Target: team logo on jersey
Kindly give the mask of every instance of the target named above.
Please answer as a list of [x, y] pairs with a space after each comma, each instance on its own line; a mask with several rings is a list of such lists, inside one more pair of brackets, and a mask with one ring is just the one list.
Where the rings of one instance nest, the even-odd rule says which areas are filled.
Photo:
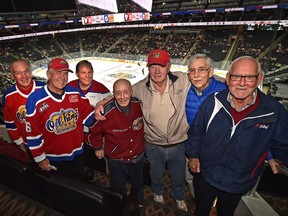
[[70, 103], [74, 103], [79, 101], [78, 96], [79, 95], [73, 95], [69, 96], [69, 101]]
[[16, 115], [17, 118], [19, 122], [24, 123], [26, 118], [26, 110], [25, 105], [21, 105], [18, 109]]
[[73, 130], [77, 127], [76, 123], [79, 117], [78, 109], [76, 108], [75, 110], [71, 108], [70, 108], [66, 110], [62, 109], [58, 112], [52, 113], [46, 123], [46, 127], [49, 132], [53, 132], [56, 134], [62, 134]]
[[269, 125], [261, 124], [256, 124], [255, 126], [259, 128], [260, 129], [268, 129], [269, 127]]
[[143, 128], [143, 118], [141, 117], [142, 118], [138, 118], [133, 121], [132, 126], [133, 130], [139, 130]]
[[39, 109], [40, 114], [41, 113], [49, 108], [49, 105], [45, 102], [42, 104], [41, 105]]

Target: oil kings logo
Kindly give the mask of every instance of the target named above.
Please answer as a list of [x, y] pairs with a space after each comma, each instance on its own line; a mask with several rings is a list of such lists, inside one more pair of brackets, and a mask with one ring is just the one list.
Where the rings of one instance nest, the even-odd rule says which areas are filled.
[[132, 126], [133, 130], [141, 130], [139, 129], [143, 128], [143, 118], [141, 117], [142, 118], [138, 118], [134, 120]]
[[18, 109], [16, 113], [16, 116], [19, 122], [24, 123], [25, 123], [26, 115], [26, 110], [25, 105], [21, 105]]
[[46, 127], [49, 132], [53, 132], [56, 134], [62, 134], [73, 130], [77, 127], [76, 123], [79, 117], [78, 109], [76, 108], [75, 110], [71, 108], [66, 110], [62, 109], [58, 112], [52, 113], [46, 123]]

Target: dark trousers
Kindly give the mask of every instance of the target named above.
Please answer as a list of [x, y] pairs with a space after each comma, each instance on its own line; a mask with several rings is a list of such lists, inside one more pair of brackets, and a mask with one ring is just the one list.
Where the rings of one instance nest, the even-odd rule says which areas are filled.
[[75, 156], [75, 158], [71, 161], [50, 161], [50, 164], [56, 167], [57, 169], [57, 171], [53, 174], [66, 176], [70, 177], [75, 178], [82, 180], [85, 180], [85, 175], [84, 177], [85, 172], [83, 159], [83, 155], [82, 154]]
[[193, 183], [195, 195], [195, 203], [196, 207], [195, 212], [195, 216], [209, 216], [213, 203], [214, 200], [217, 196], [217, 202], [216, 206], [217, 210], [217, 215], [220, 216], [233, 216], [236, 208], [243, 194], [234, 194], [219, 190], [211, 185], [205, 181], [204, 177], [199, 173], [200, 174], [195, 174], [193, 179]]
[[111, 187], [117, 190], [121, 191], [126, 194], [126, 182], [128, 178], [129, 178], [131, 185], [131, 189], [130, 194], [135, 195], [139, 204], [143, 205], [144, 204], [143, 183], [143, 168], [144, 158], [141, 159], [135, 163], [124, 163], [123, 161], [119, 160], [114, 160], [110, 158], [107, 158], [109, 171], [110, 179], [110, 187]]

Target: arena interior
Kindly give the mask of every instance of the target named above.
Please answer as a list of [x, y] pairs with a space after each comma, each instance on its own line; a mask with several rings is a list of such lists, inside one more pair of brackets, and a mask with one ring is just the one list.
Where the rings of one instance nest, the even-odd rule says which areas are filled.
[[[16, 12], [17, 0], [10, 6], [11, 0], [5, 0], [3, 5], [8, 4], [0, 12], [0, 95], [15, 82], [10, 78], [9, 65], [14, 59], [25, 58], [31, 65], [35, 79], [44, 80], [48, 61], [59, 56], [67, 59], [75, 71], [75, 63], [81, 59], [96, 60], [93, 64], [95, 72], [95, 78], [111, 89], [113, 81], [120, 77], [131, 79], [132, 83], [144, 78], [148, 72], [146, 65], [147, 56], [150, 51], [158, 48], [167, 50], [172, 58], [173, 70], [186, 72], [188, 58], [197, 53], [205, 53], [213, 59], [218, 75], [224, 76], [229, 67], [230, 62], [240, 56], [247, 55], [255, 57], [260, 62], [265, 75], [264, 85], [260, 88], [267, 94], [275, 98], [288, 108], [288, 0], [267, 0], [263, 1], [249, 0], [177, 0], [153, 0], [151, 8], [147, 9], [137, 1], [131, 0], [116, 0], [118, 11], [114, 11], [97, 7], [90, 4], [86, 4], [79, 0], [70, 5], [67, 0], [60, 4], [61, 9], [52, 7], [42, 11], [33, 11], [33, 2], [41, 0], [28, 1], [30, 5], [22, 6]], [[41, 199], [41, 194], [48, 191], [37, 191], [38, 195], [26, 191], [34, 190], [31, 181], [31, 173], [27, 173], [31, 168], [25, 165], [24, 169], [17, 174], [13, 173], [9, 179], [0, 182], [0, 215], [78, 215], [71, 213], [67, 213], [64, 208], [75, 208], [63, 202], [62, 207], [49, 203], [49, 200]], [[248, 195], [254, 200], [261, 199], [259, 206], [264, 205], [272, 209], [272, 213], [265, 214], [287, 216], [288, 212], [287, 170], [273, 177], [266, 169], [255, 192]], [[146, 177], [145, 196], [146, 202], [140, 215], [193, 215], [195, 204], [188, 187], [185, 188], [185, 198], [188, 204], [188, 213], [177, 210], [173, 201], [167, 193], [168, 204], [163, 205], [153, 202], [153, 194], [149, 187], [149, 176]], [[120, 13], [148, 13], [148, 18], [137, 18], [120, 22], [107, 22], [95, 19], [93, 23], [85, 23], [88, 17], [97, 17], [106, 14], [117, 14]], [[94, 167], [87, 167], [87, 172], [91, 174], [91, 183], [96, 184], [108, 184], [106, 168], [102, 164]], [[20, 169], [18, 162], [13, 162], [12, 168], [5, 168], [7, 162], [6, 158], [0, 158], [2, 177], [12, 169]], [[79, 199], [79, 205], [93, 207], [94, 200], [86, 198], [87, 194], [80, 194]], [[7, 141], [2, 110], [0, 114], [1, 133], [2, 143]], [[76, 205], [71, 197], [79, 196], [74, 190], [72, 193], [65, 191], [70, 197], [67, 202]], [[237, 215], [261, 215], [248, 210], [243, 212], [239, 211]], [[167, 175], [167, 191], [172, 189]], [[75, 186], [91, 190], [95, 190], [79, 184]], [[98, 61], [104, 62], [107, 66], [100, 67]], [[131, 211], [121, 215], [133, 215]], [[217, 216], [217, 212], [211, 211], [211, 215]], [[53, 185], [45, 183], [44, 179], [39, 180], [44, 184]], [[91, 209], [87, 215], [95, 211]], [[53, 0], [51, 4], [57, 4]], [[61, 184], [67, 184], [64, 180]], [[49, 194], [52, 200], [53, 195]]]

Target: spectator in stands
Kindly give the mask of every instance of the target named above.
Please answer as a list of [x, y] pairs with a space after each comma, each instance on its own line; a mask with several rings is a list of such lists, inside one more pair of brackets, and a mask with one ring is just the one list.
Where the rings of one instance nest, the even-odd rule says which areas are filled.
[[[129, 177], [131, 184], [131, 193], [137, 196], [140, 207], [143, 206], [144, 202], [143, 185], [143, 173], [144, 151], [144, 124], [142, 111], [140, 105], [140, 101], [136, 98], [132, 97], [132, 87], [130, 82], [125, 79], [118, 79], [113, 86], [113, 92], [114, 98], [105, 105], [104, 110], [104, 116], [108, 119], [105, 121], [97, 121], [90, 129], [89, 141], [95, 150], [95, 154], [97, 158], [102, 159], [105, 153], [107, 157], [110, 181], [110, 186], [125, 193], [126, 195], [126, 181]], [[105, 146], [103, 140], [103, 136], [105, 140]]]
[[[93, 81], [93, 76], [94, 72], [92, 64], [88, 61], [86, 60], [82, 60], [76, 64], [76, 76], [79, 78], [77, 79], [69, 82], [68, 85], [72, 86], [77, 89], [87, 97], [91, 105], [95, 107], [96, 103], [105, 98], [109, 95], [111, 95], [110, 91], [101, 83], [94, 80]], [[88, 142], [87, 138], [89, 130], [85, 125], [84, 127], [84, 133], [85, 131], [84, 138], [84, 142], [86, 143]]]
[[83, 147], [83, 123], [88, 125], [94, 117], [93, 113], [94, 109], [90, 104], [88, 99], [76, 89], [70, 86], [66, 86], [68, 79], [68, 73], [73, 71], [69, 69], [67, 61], [61, 58], [55, 58], [49, 62], [47, 71], [48, 83], [44, 87], [33, 93], [28, 98], [26, 106], [27, 111], [26, 120], [26, 128], [28, 144], [35, 161], [42, 170], [49, 171], [55, 167], [57, 168], [57, 174], [80, 177], [84, 174], [84, 166], [82, 157]]
[[[166, 165], [170, 176], [172, 184], [172, 194], [176, 200], [177, 204], [177, 208], [182, 210], [187, 211], [187, 207], [184, 198], [185, 166], [186, 162], [185, 153], [185, 143], [187, 136], [188, 124], [186, 120], [185, 109], [185, 102], [187, 93], [190, 87], [190, 84], [186, 74], [179, 72], [170, 72], [171, 65], [169, 54], [164, 50], [158, 49], [150, 52], [148, 56], [148, 60], [147, 64], [149, 72], [149, 76], [133, 85], [133, 96], [137, 97], [141, 102], [145, 125], [145, 152], [150, 165], [151, 184], [154, 192], [154, 200], [160, 203], [164, 203], [163, 195], [164, 193], [164, 184], [163, 177]], [[105, 119], [101, 114], [103, 107], [97, 105], [96, 112], [96, 117], [101, 120]]]
[[28, 96], [33, 92], [38, 89], [45, 85], [45, 83], [37, 81], [32, 81], [32, 73], [29, 64], [26, 60], [22, 59], [17, 59], [10, 64], [10, 69], [11, 77], [15, 80], [16, 84], [7, 89], [3, 95], [2, 100], [4, 119], [7, 131], [10, 138], [12, 142], [13, 142], [24, 151], [26, 151], [27, 145], [25, 123], [26, 125], [26, 111], [25, 107]]
[[262, 83], [264, 76], [261, 72], [261, 67], [258, 61], [249, 56], [243, 56], [233, 61], [226, 76], [226, 80], [229, 89], [221, 91], [217, 94], [212, 94], [202, 103], [188, 132], [188, 138], [186, 151], [190, 159], [189, 166], [192, 172], [197, 173], [194, 177], [195, 203], [196, 205], [195, 216], [208, 216], [216, 195], [218, 197], [217, 206], [218, 215], [226, 215], [232, 216], [240, 200], [242, 195], [246, 194], [256, 183], [259, 175], [263, 172], [264, 166], [264, 161], [270, 150], [273, 156], [287, 164], [288, 158], [288, 135], [286, 130], [288, 126], [288, 112], [279, 102], [262, 93], [257, 87]]
[[[188, 64], [188, 78], [192, 84], [188, 92], [186, 100], [186, 113], [188, 124], [191, 125], [199, 108], [201, 104], [207, 97], [209, 95], [215, 92], [218, 92], [227, 88], [226, 84], [215, 79], [213, 76], [214, 69], [213, 64], [213, 60], [205, 54], [197, 54], [189, 58]], [[193, 182], [193, 175], [190, 174], [188, 167], [186, 169], [186, 174], [185, 178], [188, 183], [189, 189], [194, 197]]]

